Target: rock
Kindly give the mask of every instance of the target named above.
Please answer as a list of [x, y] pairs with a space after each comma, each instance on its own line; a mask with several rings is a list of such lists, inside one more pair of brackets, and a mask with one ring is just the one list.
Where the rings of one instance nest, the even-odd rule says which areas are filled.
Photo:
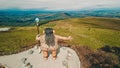
[[33, 66], [32, 65], [28, 65], [27, 68], [32, 68]]
[[34, 52], [35, 51], [31, 50], [27, 53], [29, 54], [33, 54]]
[[61, 48], [64, 50], [66, 50], [66, 47]]
[[0, 68], [4, 68], [4, 67], [0, 62]]
[[72, 56], [73, 55], [68, 49], [67, 54], [68, 52], [68, 56]]
[[65, 59], [62, 63], [64, 67], [65, 68], [69, 68], [68, 63]]
[[29, 62], [25, 64], [25, 67], [28, 67], [26, 66], [31, 65]]
[[37, 49], [39, 48], [37, 46], [39, 45], [35, 45], [34, 48]]
[[24, 65], [27, 60], [27, 58], [22, 58], [21, 60]]
[[33, 66], [28, 62], [25, 66], [25, 68], [32, 68]]
[[2, 68], [9, 68], [11, 68], [6, 65]]

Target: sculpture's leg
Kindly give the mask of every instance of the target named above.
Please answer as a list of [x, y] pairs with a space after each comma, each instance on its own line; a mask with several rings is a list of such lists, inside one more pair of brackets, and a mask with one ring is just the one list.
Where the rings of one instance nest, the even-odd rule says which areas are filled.
[[52, 52], [52, 56], [54, 60], [57, 58], [57, 50], [53, 50]]
[[48, 58], [48, 51], [44, 50], [43, 52], [43, 56], [46, 61]]

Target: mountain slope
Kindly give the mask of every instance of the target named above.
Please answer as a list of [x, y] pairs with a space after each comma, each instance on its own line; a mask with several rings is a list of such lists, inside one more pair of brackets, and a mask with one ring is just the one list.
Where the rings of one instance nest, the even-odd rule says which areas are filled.
[[37, 17], [40, 19], [40, 23], [42, 24], [49, 23], [47, 22], [57, 20], [69, 18], [73, 16], [70, 16], [70, 14], [62, 12], [40, 12], [26, 11], [22, 12], [24, 11], [13, 11], [11, 12], [0, 12], [0, 26], [29, 26], [34, 25], [35, 21], [34, 19]]
[[[119, 46], [120, 45], [119, 41], [120, 43], [120, 38], [119, 40], [120, 34], [120, 26], [119, 28], [120, 24], [120, 19], [106, 18], [96, 18], [90, 17], [92, 18], [81, 18], [69, 19], [57, 21], [51, 22], [50, 21], [49, 25], [52, 24], [56, 25], [54, 27], [54, 28], [58, 33], [59, 34], [68, 36], [69, 35], [73, 36], [74, 38], [73, 42], [72, 43], [72, 44], [87, 45], [93, 48], [97, 48], [98, 46], [98, 48], [105, 45], [115, 46]], [[46, 25], [48, 25], [47, 23]], [[66, 33], [63, 33], [64, 32]]]
[[44, 24], [49, 22], [52, 21], [65, 19], [70, 18], [78, 18], [91, 17], [91, 16], [95, 17], [99, 17], [114, 18], [120, 18], [120, 9], [113, 8], [115, 9], [102, 9], [86, 10], [82, 10], [78, 11], [80, 10], [74, 11], [50, 11], [34, 10], [0, 10], [0, 26], [31, 26], [31, 25], [33, 26], [35, 22], [36, 21], [34, 21], [37, 16], [40, 20], [40, 23]]
[[[112, 46], [116, 46], [120, 47], [120, 26], [119, 19], [105, 18], [72, 18], [74, 19], [69, 19], [63, 20], [53, 21], [46, 24], [40, 26], [40, 34], [42, 34], [42, 30], [43, 32], [44, 28], [49, 27], [54, 28], [54, 29], [56, 32], [56, 34], [64, 36], [72, 36], [73, 38], [74, 39], [70, 42], [71, 41], [65, 41], [65, 42], [70, 44], [71, 45], [83, 45], [88, 46], [94, 49], [96, 49], [102, 47], [106, 45]], [[1, 39], [0, 40], [0, 52], [5, 51], [3, 52], [7, 52], [19, 50], [22, 48], [27, 47], [35, 43], [35, 37], [37, 33], [36, 27], [12, 27], [12, 30], [11, 30], [7, 32], [0, 32], [0, 38], [3, 38]]]

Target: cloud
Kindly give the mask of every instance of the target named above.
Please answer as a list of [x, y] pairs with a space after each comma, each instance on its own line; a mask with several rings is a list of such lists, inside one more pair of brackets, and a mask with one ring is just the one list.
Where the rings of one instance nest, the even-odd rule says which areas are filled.
[[38, 9], [53, 10], [74, 10], [88, 8], [102, 8], [106, 7], [104, 8], [116, 7], [120, 7], [120, 0], [0, 0], [0, 9], [16, 8], [21, 9]]

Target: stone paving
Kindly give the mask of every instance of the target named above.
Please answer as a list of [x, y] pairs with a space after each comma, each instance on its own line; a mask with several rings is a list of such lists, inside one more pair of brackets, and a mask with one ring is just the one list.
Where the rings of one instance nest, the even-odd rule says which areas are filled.
[[60, 47], [59, 51], [57, 55], [57, 59], [55, 60], [53, 60], [51, 54], [49, 55], [48, 60], [46, 60], [43, 58], [43, 54], [38, 52], [40, 51], [40, 50], [36, 48], [36, 46], [33, 48], [28, 50], [20, 53], [6, 56], [1, 56], [0, 59], [0, 64], [7, 66], [5, 67], [8, 68], [80, 68], [80, 63], [79, 58], [75, 51], [73, 49], [66, 47]]

